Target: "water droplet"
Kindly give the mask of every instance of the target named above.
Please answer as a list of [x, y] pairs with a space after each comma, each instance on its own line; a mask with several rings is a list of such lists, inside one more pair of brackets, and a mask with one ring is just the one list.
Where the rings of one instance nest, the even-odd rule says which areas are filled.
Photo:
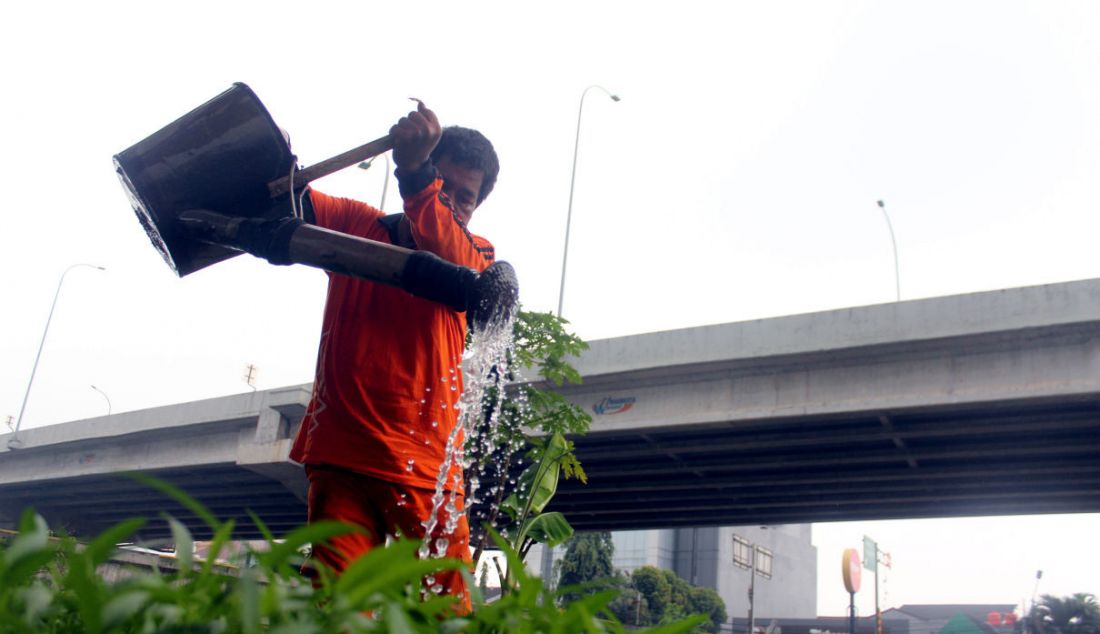
[[442, 554], [446, 553], [449, 543], [445, 538], [438, 538], [435, 542], [436, 553]]
[[443, 591], [443, 586], [440, 584], [435, 584], [431, 586], [431, 591], [436, 594], [438, 594]]
[[407, 462], [406, 471], [410, 472], [413, 470], [415, 461], [413, 459], [409, 459]]
[[437, 428], [438, 426], [438, 421], [432, 421], [431, 425], [433, 428]]

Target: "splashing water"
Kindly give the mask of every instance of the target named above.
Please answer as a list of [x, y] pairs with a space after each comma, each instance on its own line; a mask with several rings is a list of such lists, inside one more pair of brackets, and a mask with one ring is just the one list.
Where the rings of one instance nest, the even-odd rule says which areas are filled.
[[[431, 510], [423, 525], [426, 531], [418, 552], [421, 558], [444, 557], [449, 541], [436, 535], [442, 510], [447, 512], [442, 534], [452, 536], [467, 508], [475, 503], [478, 483], [477, 478], [471, 478], [466, 506], [459, 511], [457, 497], [462, 491], [462, 473], [470, 467], [472, 459], [466, 450], [467, 446], [476, 445], [479, 452], [492, 452], [493, 433], [478, 434], [482, 423], [488, 421], [484, 429], [493, 430], [499, 419], [507, 382], [509, 353], [512, 347], [513, 315], [508, 315], [472, 330], [470, 344], [463, 362], [465, 385], [457, 403], [458, 421], [448, 436], [445, 448], [445, 456], [440, 468], [432, 498]], [[457, 391], [457, 374], [452, 370], [451, 389]], [[489, 394], [495, 395], [491, 406], [486, 408], [484, 402]], [[446, 479], [453, 470], [454, 474], [449, 493]], [[429, 582], [428, 586], [436, 593], [435, 587]], [[437, 421], [433, 421], [432, 426], [437, 427]]]

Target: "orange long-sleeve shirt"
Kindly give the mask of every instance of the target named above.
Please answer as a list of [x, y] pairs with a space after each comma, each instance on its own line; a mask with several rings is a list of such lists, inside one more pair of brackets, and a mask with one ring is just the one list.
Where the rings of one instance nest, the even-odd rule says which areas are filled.
[[[289, 457], [301, 463], [337, 466], [395, 483], [427, 488], [434, 488], [448, 436], [457, 422], [457, 406], [463, 385], [461, 366], [466, 330], [465, 314], [389, 286], [330, 272], [313, 395]], [[437, 178], [421, 191], [405, 197], [405, 209], [417, 249], [430, 251], [450, 262], [482, 271], [492, 263], [495, 255], [488, 241], [469, 232], [454, 215], [441, 191], [442, 181]], [[384, 213], [364, 203], [311, 192], [312, 205], [318, 226], [381, 242], [392, 243], [388, 230], [379, 222]], [[448, 489], [454, 482], [454, 471], [447, 477]]]

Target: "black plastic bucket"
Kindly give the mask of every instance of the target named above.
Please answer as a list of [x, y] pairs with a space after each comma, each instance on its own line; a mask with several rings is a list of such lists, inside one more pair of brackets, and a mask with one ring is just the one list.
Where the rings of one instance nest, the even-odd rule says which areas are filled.
[[204, 209], [235, 216], [276, 218], [290, 215], [289, 196], [276, 201], [270, 198], [267, 185], [270, 181], [290, 175], [294, 162], [288, 143], [255, 93], [244, 83], [236, 83], [229, 89], [114, 157], [116, 171], [149, 238], [173, 270], [180, 277], [239, 254], [236, 250], [191, 239], [178, 220], [180, 213], [193, 209]]

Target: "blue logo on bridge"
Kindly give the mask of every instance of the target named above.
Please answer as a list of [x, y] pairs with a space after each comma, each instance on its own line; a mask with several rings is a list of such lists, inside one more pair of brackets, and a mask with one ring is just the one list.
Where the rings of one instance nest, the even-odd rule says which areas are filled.
[[620, 398], [606, 397], [591, 407], [596, 415], [607, 415], [620, 414], [631, 409], [637, 400], [634, 396]]

